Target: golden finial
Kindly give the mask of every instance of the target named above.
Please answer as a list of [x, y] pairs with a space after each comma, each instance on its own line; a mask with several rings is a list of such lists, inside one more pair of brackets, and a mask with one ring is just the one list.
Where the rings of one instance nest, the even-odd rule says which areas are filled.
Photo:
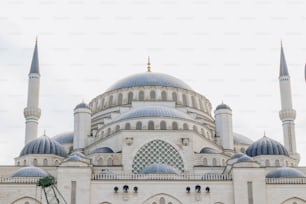
[[148, 56], [147, 68], [147, 72], [151, 72], [151, 67], [150, 64], [151, 66], [150, 61], [150, 56]]

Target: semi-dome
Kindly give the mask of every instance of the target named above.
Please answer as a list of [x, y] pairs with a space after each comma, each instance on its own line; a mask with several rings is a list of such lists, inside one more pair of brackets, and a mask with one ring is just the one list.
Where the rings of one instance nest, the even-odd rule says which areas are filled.
[[280, 143], [272, 139], [265, 136], [264, 137], [260, 139], [252, 144], [247, 148], [246, 153], [247, 155], [252, 157], [260, 155], [284, 155], [288, 156], [288, 152], [284, 146]]
[[231, 110], [233, 110], [226, 104], [223, 103], [219, 105], [216, 107], [216, 110], [226, 109]]
[[90, 154], [99, 153], [114, 153], [114, 152], [111, 148], [107, 147], [99, 147], [101, 148], [97, 148], [90, 152]]
[[71, 161], [77, 162], [82, 161], [82, 158], [79, 156], [75, 154], [73, 155], [69, 155], [64, 161], [64, 162]]
[[244, 155], [240, 157], [239, 158], [237, 161], [237, 163], [244, 162], [253, 162], [254, 161], [253, 158], [246, 155]]
[[288, 167], [282, 167], [275, 169], [269, 172], [266, 176], [266, 178], [296, 178], [305, 177], [304, 173], [296, 169]]
[[66, 144], [73, 143], [73, 140], [74, 134], [71, 130], [71, 132], [67, 132], [59, 134], [53, 137], [54, 140], [61, 144]]
[[65, 157], [68, 155], [67, 154], [63, 146], [53, 139], [45, 135], [42, 136], [31, 141], [27, 144], [25, 145], [20, 154], [20, 156], [22, 156], [30, 154], [51, 154], [63, 157]]
[[120, 80], [114, 84], [109, 88], [105, 91], [111, 91], [124, 88], [136, 87], [149, 86], [157, 86], [172, 87], [185, 89], [190, 90], [192, 90], [191, 87], [182, 81], [172, 76], [166, 74], [150, 72], [144, 72], [146, 73], [135, 74], [127, 77]]
[[208, 147], [205, 147], [201, 149], [200, 153], [203, 154], [215, 154], [220, 153], [218, 151], [212, 148]]
[[192, 120], [192, 119], [189, 115], [185, 113], [170, 107], [164, 106], [160, 106], [154, 105], [156, 106], [147, 105], [149, 106], [142, 106], [136, 107], [125, 113], [124, 113], [120, 116], [119, 116], [118, 120], [131, 119], [131, 118], [148, 117], [163, 117], [178, 118]]
[[49, 176], [48, 172], [47, 172], [44, 170], [40, 168], [32, 166], [28, 166], [30, 167], [23, 167], [19, 169], [11, 175], [13, 176], [11, 177], [42, 177]]
[[81, 103], [77, 105], [74, 109], [75, 110], [81, 108], [85, 108], [90, 109], [89, 105], [84, 102], [81, 102]]
[[154, 163], [146, 167], [140, 171], [140, 174], [177, 174], [177, 170], [171, 166], [164, 164], [158, 163]]

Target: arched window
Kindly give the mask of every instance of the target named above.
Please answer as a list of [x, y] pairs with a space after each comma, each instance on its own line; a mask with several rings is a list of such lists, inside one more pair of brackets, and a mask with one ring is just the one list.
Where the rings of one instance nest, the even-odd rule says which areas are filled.
[[265, 161], [265, 166], [268, 167], [270, 166], [270, 162], [267, 158]]
[[138, 121], [136, 124], [136, 128], [137, 130], [141, 130], [142, 128], [142, 122]]
[[191, 96], [192, 104], [193, 107], [196, 108], [197, 108], [196, 100], [195, 100], [194, 96]]
[[166, 130], [167, 129], [166, 124], [166, 122], [165, 121], [161, 121], [160, 124], [160, 129], [162, 130]]
[[166, 204], [165, 198], [161, 197], [159, 203], [160, 204]]
[[131, 127], [130, 123], [126, 123], [125, 125], [125, 129], [128, 130], [132, 129], [131, 128]]
[[102, 166], [103, 164], [103, 158], [101, 156], [97, 161], [97, 165]]
[[113, 98], [112, 94], [109, 98], [109, 106], [112, 106], [113, 104]]
[[277, 158], [275, 161], [275, 166], [280, 166], [280, 162]]
[[187, 98], [185, 94], [183, 94], [183, 105], [187, 106]]
[[178, 130], [178, 126], [177, 122], [173, 122], [172, 125], [172, 129], [174, 130]]
[[55, 160], [55, 166], [58, 166], [59, 165], [59, 161], [57, 160]]
[[176, 102], [177, 102], [177, 94], [178, 93], [174, 92], [172, 94], [172, 100]]
[[17, 166], [20, 166], [20, 161], [18, 161], [17, 164]]
[[193, 131], [197, 132], [198, 134], [198, 130], [197, 126], [194, 125], [193, 127]]
[[111, 133], [111, 128], [108, 128], [107, 131], [107, 135], [108, 137]]
[[205, 166], [209, 165], [208, 164], [207, 158], [204, 158], [203, 161], [203, 165]]
[[150, 97], [151, 99], [155, 99], [156, 98], [156, 94], [155, 91], [151, 90], [153, 91], [150, 91]]
[[118, 105], [122, 105], [123, 95], [120, 93], [118, 96]]
[[245, 153], [245, 148], [242, 147], [240, 150], [242, 153]]
[[139, 94], [139, 101], [144, 101], [144, 91], [140, 91]]
[[43, 166], [48, 166], [48, 161], [49, 160], [45, 159], [43, 161]]
[[109, 159], [108, 157], [107, 164], [108, 166], [112, 166], [113, 165], [113, 161], [111, 157]]
[[188, 124], [184, 123], [183, 126], [183, 128], [184, 130], [188, 130], [189, 129]]
[[134, 93], [130, 92], [128, 94], [128, 104], [131, 104], [133, 100], [133, 94]]
[[216, 158], [213, 158], [213, 164], [211, 165], [216, 166], [217, 166], [217, 162]]
[[115, 129], [117, 133], [120, 129], [120, 126], [118, 125], [117, 124]]
[[201, 99], [199, 99], [199, 103], [198, 101], [200, 107], [201, 108], [199, 109], [204, 111], [203, 105]]
[[102, 109], [104, 109], [105, 105], [105, 99], [103, 97], [101, 104]]
[[286, 167], [290, 166], [289, 165], [289, 162], [287, 160], [286, 162]]
[[201, 134], [205, 136], [205, 133], [203, 128], [201, 128]]
[[162, 100], [165, 101], [167, 100], [167, 95], [166, 91], [162, 91], [161, 96]]
[[225, 166], [225, 161], [226, 160], [222, 159], [222, 166]]
[[24, 167], [26, 164], [26, 160], [24, 160], [23, 163]]
[[150, 130], [154, 130], [154, 122], [153, 121], [149, 121], [148, 124], [148, 129]]

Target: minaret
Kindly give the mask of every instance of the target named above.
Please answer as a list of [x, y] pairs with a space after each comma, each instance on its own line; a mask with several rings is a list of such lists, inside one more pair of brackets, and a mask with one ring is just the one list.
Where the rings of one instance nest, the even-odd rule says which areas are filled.
[[29, 75], [28, 87], [28, 91], [27, 106], [24, 110], [24, 116], [26, 120], [25, 137], [25, 144], [34, 139], [37, 138], [38, 122], [39, 119], [41, 115], [41, 111], [39, 107], [39, 93], [40, 81], [39, 64], [38, 57], [37, 38], [36, 40], [35, 47], [33, 55], [32, 62]]
[[290, 79], [282, 44], [281, 47], [280, 64], [279, 81], [280, 87], [281, 105], [281, 109], [279, 113], [280, 120], [282, 121], [283, 130], [284, 144], [290, 155], [297, 154], [296, 149], [295, 128], [295, 124], [294, 121], [296, 117], [296, 111], [293, 109], [292, 104], [292, 99], [291, 88]]

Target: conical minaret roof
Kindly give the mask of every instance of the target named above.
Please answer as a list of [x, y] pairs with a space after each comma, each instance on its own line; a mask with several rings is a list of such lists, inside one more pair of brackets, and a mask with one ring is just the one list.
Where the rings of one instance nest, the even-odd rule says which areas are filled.
[[289, 74], [286, 61], [284, 52], [283, 47], [281, 42], [281, 49], [280, 64], [280, 68], [279, 77], [284, 76], [289, 76]]
[[37, 39], [36, 39], [34, 51], [31, 65], [30, 74], [32, 73], [36, 73], [39, 74], [39, 65], [38, 54]]

